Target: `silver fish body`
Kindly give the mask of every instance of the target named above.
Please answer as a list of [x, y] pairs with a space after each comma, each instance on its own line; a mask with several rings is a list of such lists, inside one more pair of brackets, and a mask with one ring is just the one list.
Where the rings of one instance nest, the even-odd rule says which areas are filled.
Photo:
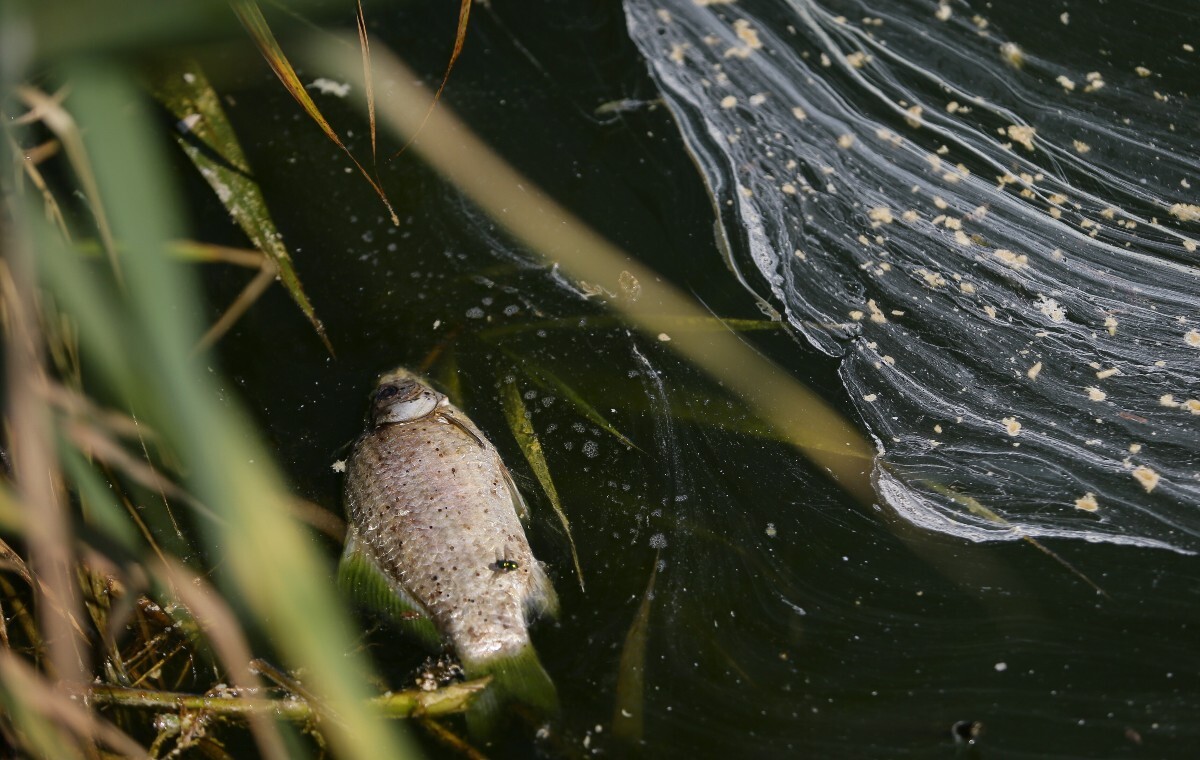
[[345, 504], [350, 523], [344, 566], [353, 556], [377, 570], [411, 616], [429, 618], [440, 637], [452, 645], [468, 674], [490, 673], [503, 664], [521, 662], [526, 670], [537, 666], [533, 679], [548, 681], [532, 649], [527, 624], [533, 614], [554, 611], [558, 602], [545, 570], [532, 553], [517, 511], [525, 506], [495, 448], [462, 411], [412, 373], [399, 369], [383, 377], [374, 392], [367, 429], [355, 443], [347, 468]]

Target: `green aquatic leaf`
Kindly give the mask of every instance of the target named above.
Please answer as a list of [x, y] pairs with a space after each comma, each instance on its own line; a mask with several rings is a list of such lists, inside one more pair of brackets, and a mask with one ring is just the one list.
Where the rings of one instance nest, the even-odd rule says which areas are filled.
[[642, 738], [644, 731], [644, 700], [646, 649], [649, 630], [649, 620], [660, 556], [656, 553], [654, 565], [641, 602], [628, 631], [622, 649], [618, 670], [613, 725], [613, 732], [619, 738], [631, 744], [637, 744]]
[[504, 352], [514, 360], [529, 377], [542, 387], [566, 398], [590, 421], [607, 432], [627, 447], [640, 451], [639, 447], [618, 430], [593, 406], [576, 390], [547, 368], [525, 360], [521, 360], [509, 351]]
[[260, 188], [252, 174], [235, 132], [200, 65], [193, 61], [155, 65], [153, 87], [156, 96], [177, 120], [177, 142], [215, 192], [231, 216], [255, 246], [271, 259], [281, 281], [329, 351], [333, 351], [323, 325], [304, 290], [287, 249], [268, 209]]
[[511, 430], [561, 523], [567, 536], [575, 569], [582, 589], [584, 588], [584, 578], [568, 518], [563, 508], [552, 480], [541, 443], [531, 423], [528, 412], [516, 383], [504, 383], [502, 393], [503, 408]]

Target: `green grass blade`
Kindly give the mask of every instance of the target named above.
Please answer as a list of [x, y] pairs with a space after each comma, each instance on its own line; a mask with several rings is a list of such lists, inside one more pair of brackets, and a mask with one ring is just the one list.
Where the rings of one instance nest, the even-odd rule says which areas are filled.
[[618, 669], [613, 726], [613, 732], [619, 739], [634, 745], [641, 741], [644, 730], [644, 690], [646, 649], [649, 630], [649, 618], [658, 568], [659, 556], [656, 552], [654, 565], [641, 602], [628, 631], [622, 649]]
[[179, 132], [176, 136], [177, 142], [212, 188], [228, 212], [254, 245], [274, 262], [280, 280], [332, 355], [333, 350], [324, 328], [302, 286], [289, 253], [273, 220], [259, 186], [254, 179], [236, 134], [200, 65], [192, 60], [183, 63], [159, 64], [153, 68], [153, 87], [156, 97], [174, 115]]
[[607, 432], [627, 447], [641, 451], [640, 448], [617, 429], [592, 405], [581, 394], [551, 371], [543, 366], [524, 360], [520, 360], [509, 351], [504, 352], [514, 359], [527, 375], [544, 388], [564, 397], [590, 421]]
[[584, 589], [584, 578], [569, 521], [552, 480], [541, 443], [533, 428], [528, 412], [516, 383], [504, 383], [502, 390], [502, 403], [507, 420], [515, 438], [566, 532], [575, 569], [581, 588]]
[[[223, 517], [221, 522], [202, 521], [200, 526], [214, 550], [208, 558], [223, 589], [245, 614], [245, 623], [260, 629], [274, 641], [290, 667], [304, 667], [309, 685], [341, 718], [321, 724], [340, 757], [409, 757], [410, 749], [395, 732], [357, 707], [368, 696], [365, 661], [353, 652], [355, 639], [345, 610], [331, 580], [331, 567], [290, 512], [290, 499], [265, 447], [234, 401], [222, 400], [208, 371], [190, 355], [199, 332], [201, 309], [192, 277], [193, 270], [168, 254], [169, 241], [185, 237], [168, 173], [163, 140], [126, 71], [103, 61], [90, 60], [67, 66], [65, 73], [75, 86], [71, 106], [84, 131], [101, 191], [108, 202], [114, 232], [119, 240], [127, 294], [115, 306], [128, 316], [127, 332], [107, 367], [127, 366], [140, 382], [141, 396], [131, 394], [127, 375], [114, 371], [110, 377], [122, 398], [136, 398], [141, 418], [162, 436], [163, 444], [185, 467], [188, 489]], [[96, 315], [79, 312], [80, 303], [71, 305], [81, 326]]]

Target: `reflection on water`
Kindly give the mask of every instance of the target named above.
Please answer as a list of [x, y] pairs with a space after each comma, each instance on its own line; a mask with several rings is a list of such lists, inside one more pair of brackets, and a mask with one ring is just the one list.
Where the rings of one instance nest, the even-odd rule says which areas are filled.
[[[889, 505], [918, 525], [976, 540], [1060, 535], [1193, 551], [1200, 544], [1200, 253], [1200, 180], [1195, 167], [1199, 108], [1191, 98], [1194, 83], [1178, 75], [1198, 54], [1167, 11], [1123, 27], [1120, 43], [1099, 33], [1114, 18], [1056, 11], [995, 20], [956, 3], [720, 2], [626, 0], [628, 23], [708, 183], [733, 246], [730, 264], [750, 287], [783, 307], [789, 322], [820, 350], [843, 358], [840, 376], [881, 450], [879, 486]], [[976, 514], [934, 490], [945, 485], [974, 498], [1000, 517]]]

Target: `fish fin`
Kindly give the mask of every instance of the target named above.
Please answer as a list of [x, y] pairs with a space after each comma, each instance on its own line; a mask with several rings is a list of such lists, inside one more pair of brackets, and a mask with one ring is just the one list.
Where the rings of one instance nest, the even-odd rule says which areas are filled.
[[559, 601], [555, 590], [543, 563], [535, 562], [533, 573], [533, 584], [531, 592], [525, 601], [525, 609], [527, 618], [546, 616], [556, 620], [559, 613]]
[[400, 628], [419, 640], [430, 649], [437, 650], [442, 646], [441, 638], [434, 624], [421, 604], [406, 591], [390, 579], [371, 555], [359, 545], [356, 529], [352, 526], [348, 532], [343, 554], [338, 570], [338, 582], [342, 589], [362, 605], [393, 620]]
[[465, 674], [470, 679], [488, 676], [492, 679], [486, 688], [470, 705], [466, 714], [468, 729], [473, 737], [485, 739], [494, 736], [500, 727], [504, 708], [513, 701], [536, 711], [539, 717], [552, 715], [558, 712], [557, 692], [553, 682], [543, 667], [532, 644], [528, 643], [516, 653], [474, 662], [466, 660], [462, 662]]
[[511, 474], [503, 462], [499, 462], [505, 485], [510, 493], [511, 498], [516, 512], [522, 524], [527, 526], [530, 514], [527, 503], [515, 483]]

